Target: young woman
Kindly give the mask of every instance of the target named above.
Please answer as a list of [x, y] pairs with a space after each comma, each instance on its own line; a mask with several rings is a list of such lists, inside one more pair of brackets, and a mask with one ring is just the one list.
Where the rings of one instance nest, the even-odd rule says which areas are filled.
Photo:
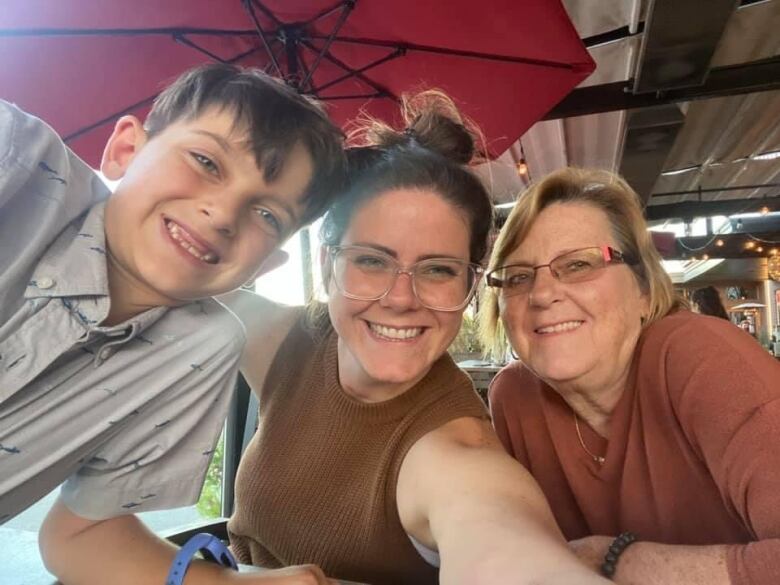
[[329, 302], [306, 311], [281, 307], [251, 294], [231, 301], [247, 327], [249, 339], [242, 370], [261, 403], [258, 431], [243, 457], [236, 483], [236, 510], [228, 525], [232, 547], [241, 562], [273, 567], [305, 563], [318, 564], [329, 576], [373, 584], [597, 583], [602, 581], [569, 553], [542, 494], [527, 472], [503, 452], [468, 377], [456, 367], [446, 350], [458, 332], [462, 316], [478, 282], [491, 219], [491, 205], [484, 187], [464, 166], [472, 159], [475, 143], [448, 100], [429, 93], [406, 106], [407, 129], [400, 133], [383, 126], [371, 126], [366, 145], [352, 151], [352, 182], [346, 194], [329, 210], [322, 228], [323, 250], [320, 258]]

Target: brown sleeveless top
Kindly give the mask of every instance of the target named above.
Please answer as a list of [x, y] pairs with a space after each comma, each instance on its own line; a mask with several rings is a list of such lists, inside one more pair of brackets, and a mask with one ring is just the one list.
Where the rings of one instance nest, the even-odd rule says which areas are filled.
[[232, 547], [239, 561], [271, 568], [308, 563], [317, 564], [331, 577], [382, 585], [438, 583], [438, 569], [426, 563], [418, 554], [401, 524], [396, 505], [396, 486], [400, 467], [408, 450], [420, 437], [454, 419], [468, 416], [486, 418], [485, 409], [468, 378], [446, 354], [435, 363], [426, 377], [405, 393], [382, 403], [362, 403], [347, 395], [338, 384], [337, 336], [327, 321], [314, 330], [301, 318], [293, 327], [277, 353], [260, 394], [259, 426], [241, 461], [236, 482], [236, 510], [228, 525]]

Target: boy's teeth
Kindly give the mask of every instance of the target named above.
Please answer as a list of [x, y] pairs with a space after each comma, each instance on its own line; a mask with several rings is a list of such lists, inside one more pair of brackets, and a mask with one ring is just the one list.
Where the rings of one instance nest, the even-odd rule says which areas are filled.
[[582, 323], [582, 321], [567, 321], [569, 322], [560, 323], [553, 326], [536, 329], [538, 333], [555, 333], [573, 330], [579, 327]]
[[422, 328], [410, 328], [400, 329], [388, 327], [371, 323], [369, 323], [371, 330], [378, 335], [391, 339], [400, 339], [398, 340], [409, 339], [418, 336], [422, 333]]
[[179, 225], [169, 220], [166, 224], [168, 230], [174, 240], [185, 250], [195, 257], [207, 263], [215, 263], [217, 259], [217, 255], [210, 251], [202, 253], [188, 242], [182, 235], [182, 231]]

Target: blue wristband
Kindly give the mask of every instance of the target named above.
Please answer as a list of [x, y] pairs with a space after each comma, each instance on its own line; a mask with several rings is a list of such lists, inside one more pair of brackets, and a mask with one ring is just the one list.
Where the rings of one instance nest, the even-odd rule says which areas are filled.
[[236, 560], [221, 540], [211, 534], [199, 533], [190, 538], [179, 550], [174, 560], [166, 580], [166, 585], [181, 585], [194, 556], [200, 551], [205, 560], [214, 562], [222, 566], [238, 570]]

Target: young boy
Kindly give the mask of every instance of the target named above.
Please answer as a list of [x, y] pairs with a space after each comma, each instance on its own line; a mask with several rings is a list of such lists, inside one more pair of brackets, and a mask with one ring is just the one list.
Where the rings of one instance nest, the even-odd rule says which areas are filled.
[[[148, 537], [130, 513], [195, 503], [224, 420], [244, 339], [241, 325], [212, 296], [233, 290], [281, 261], [277, 248], [294, 231], [320, 214], [339, 185], [343, 169], [341, 135], [317, 106], [263, 74], [226, 65], [210, 65], [187, 72], [161, 94], [144, 124], [130, 115], [119, 119], [105, 149], [100, 170], [111, 180], [123, 179], [111, 197], [95, 173], [74, 155], [44, 123], [0, 101], [0, 525], [65, 481], [61, 494], [42, 529], [41, 544], [47, 566], [66, 582], [83, 582], [96, 551], [82, 548], [92, 537], [107, 557], [130, 549], [112, 550], [111, 533], [121, 540], [139, 538], [167, 559], [169, 551]], [[116, 574], [101, 582], [122, 582]]]

